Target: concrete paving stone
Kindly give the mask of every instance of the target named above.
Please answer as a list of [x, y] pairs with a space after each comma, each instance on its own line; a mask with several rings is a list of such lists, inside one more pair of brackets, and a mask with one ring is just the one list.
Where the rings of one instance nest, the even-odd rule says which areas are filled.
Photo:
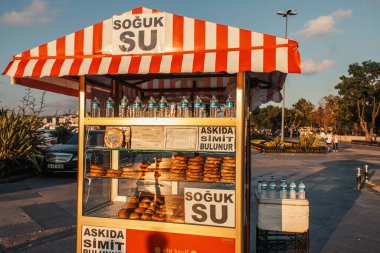
[[56, 202], [56, 204], [68, 212], [74, 217], [76, 217], [77, 213], [76, 206], [77, 208], [77, 200], [75, 199], [70, 199], [72, 200], [68, 200]]
[[0, 228], [0, 238], [3, 237], [7, 237], [15, 235], [19, 235], [20, 233], [24, 234], [26, 233], [37, 232], [43, 229], [42, 228], [42, 227], [36, 223], [34, 222], [25, 222], [27, 223], [10, 224], [12, 225], [2, 226]]
[[29, 216], [25, 214], [25, 213], [21, 208], [17, 206], [9, 205], [6, 203], [1, 203], [0, 208], [1, 212], [0, 219], [0, 227], [13, 224], [30, 222], [31, 220]]
[[43, 204], [25, 206], [21, 207], [33, 220], [43, 228], [46, 229], [71, 225], [76, 223], [76, 219], [65, 210], [54, 203], [47, 203]]
[[52, 233], [45, 236], [39, 237], [33, 240], [24, 242], [24, 243], [8, 248], [6, 252], [44, 252], [48, 253], [53, 252], [51, 253], [62, 252], [75, 252], [75, 249], [71, 250], [75, 245], [75, 236], [76, 232], [75, 227], [68, 228], [68, 229]]
[[9, 198], [10, 201], [21, 200], [37, 198], [43, 197], [37, 192], [27, 191], [23, 192], [21, 192], [14, 194], [10, 195]]
[[[330, 241], [334, 242], [339, 240], [340, 244], [358, 251], [362, 251], [370, 253], [371, 252], [379, 252], [379, 241], [364, 237], [361, 237], [357, 235], [352, 234], [348, 235], [346, 234], [339, 237], [338, 237], [334, 234], [333, 234], [329, 241]], [[325, 244], [328, 246], [329, 244], [330, 243]]]
[[18, 193], [10, 194], [6, 194], [0, 195], [0, 202], [3, 202], [12, 201], [25, 199], [38, 198], [42, 196], [37, 192], [16, 192]]
[[311, 253], [315, 253], [319, 252], [324, 253], [370, 253], [372, 252], [368, 252], [358, 249], [351, 248], [338, 242], [330, 242], [321, 250], [318, 248], [311, 248]]

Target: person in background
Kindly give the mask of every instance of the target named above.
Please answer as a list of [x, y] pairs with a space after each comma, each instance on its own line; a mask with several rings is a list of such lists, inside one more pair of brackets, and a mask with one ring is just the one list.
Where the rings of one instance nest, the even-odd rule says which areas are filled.
[[326, 135], [326, 143], [328, 150], [329, 153], [331, 150], [332, 138], [332, 134], [330, 130]]
[[323, 129], [322, 129], [320, 133], [320, 139], [321, 141], [325, 141], [326, 137], [326, 135]]
[[333, 150], [333, 152], [338, 152], [339, 148], [338, 147], [338, 135], [334, 132], [332, 136]]

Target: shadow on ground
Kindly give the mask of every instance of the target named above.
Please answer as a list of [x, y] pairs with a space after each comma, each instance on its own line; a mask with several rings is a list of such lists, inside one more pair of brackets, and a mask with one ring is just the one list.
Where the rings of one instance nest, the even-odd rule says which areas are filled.
[[39, 189], [58, 186], [61, 185], [70, 184], [76, 181], [77, 177], [76, 173], [61, 173], [57, 174], [52, 174], [48, 175], [42, 174], [18, 181], [4, 184], [0, 184], [0, 195], [3, 194], [13, 193], [22, 191], [26, 191], [35, 189]]

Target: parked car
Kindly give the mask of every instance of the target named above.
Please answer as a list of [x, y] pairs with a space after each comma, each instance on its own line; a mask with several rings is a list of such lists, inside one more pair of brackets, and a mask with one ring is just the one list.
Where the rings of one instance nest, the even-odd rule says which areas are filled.
[[[57, 172], [77, 172], [78, 168], [78, 134], [75, 134], [65, 142], [61, 144], [57, 144], [47, 148], [44, 153], [44, 159], [43, 166], [44, 172], [48, 173]], [[102, 146], [104, 137], [104, 131], [100, 130], [89, 131], [88, 139], [87, 140], [88, 146]], [[102, 151], [89, 151], [85, 153], [87, 162], [88, 165], [91, 159], [97, 160], [102, 159]]]
[[51, 146], [57, 144], [57, 137], [54, 137], [52, 133], [52, 131], [46, 130], [42, 130], [41, 133], [41, 135], [44, 139], [44, 143], [43, 148], [46, 148]]

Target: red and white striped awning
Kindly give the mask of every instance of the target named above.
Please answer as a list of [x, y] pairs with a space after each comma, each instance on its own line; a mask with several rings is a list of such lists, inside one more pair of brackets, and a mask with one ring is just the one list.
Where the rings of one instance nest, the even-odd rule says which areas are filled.
[[164, 49], [161, 53], [141, 54], [128, 54], [118, 55], [112, 54], [112, 43], [113, 17], [53, 41], [15, 55], [2, 74], [11, 77], [14, 82], [34, 88], [44, 89], [68, 95], [77, 94], [78, 87], [67, 81], [60, 83], [56, 77], [89, 75], [118, 74], [125, 74], [206, 73], [213, 73], [222, 72], [233, 73], [249, 71], [254, 72], [268, 72], [278, 71], [285, 73], [300, 73], [300, 58], [296, 41], [233, 27], [195, 19], [143, 7], [139, 7], [123, 14], [133, 15], [140, 14], [165, 14], [165, 44]]

